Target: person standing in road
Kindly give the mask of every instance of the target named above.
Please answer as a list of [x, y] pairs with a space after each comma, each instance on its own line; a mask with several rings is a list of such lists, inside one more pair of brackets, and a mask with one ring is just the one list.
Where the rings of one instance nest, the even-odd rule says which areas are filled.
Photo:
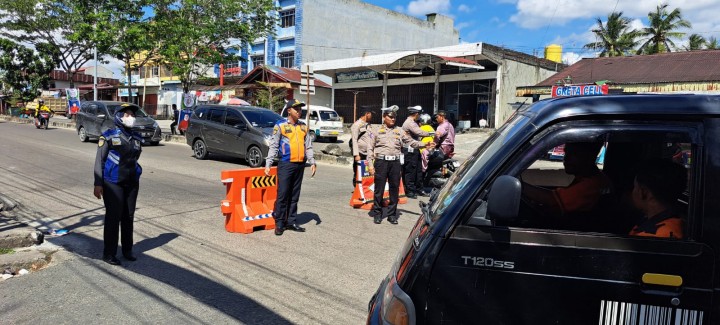
[[[426, 196], [423, 190], [423, 183], [420, 152], [409, 146], [403, 146], [404, 162], [402, 167], [403, 171], [403, 178], [405, 186], [406, 196], [409, 198], [417, 198], [417, 195]], [[430, 133], [421, 129], [417, 121], [422, 110], [420, 105], [408, 107], [409, 115], [401, 127], [413, 140], [418, 141], [424, 137], [430, 136]]]
[[451, 123], [448, 122], [445, 111], [440, 110], [436, 115], [436, 122], [439, 124], [435, 133], [435, 139], [434, 141], [444, 155], [443, 159], [451, 158], [454, 154], [454, 150], [455, 132], [454, 128]]
[[[383, 124], [377, 128], [368, 148], [369, 173], [374, 176], [374, 199], [373, 206], [369, 214], [374, 219], [374, 223], [380, 224], [383, 218], [382, 204], [384, 191], [386, 182], [389, 186], [389, 196], [390, 200], [387, 212], [387, 219], [392, 224], [397, 224], [399, 216], [397, 210], [397, 206], [399, 199], [399, 190], [401, 171], [400, 157], [402, 146], [408, 146], [416, 149], [427, 146], [423, 142], [417, 141], [404, 132], [402, 128], [395, 126], [397, 106], [393, 105], [392, 107], [382, 109], [383, 115]], [[427, 147], [431, 148], [435, 145], [431, 142]]]
[[172, 104], [173, 120], [174, 121], [170, 124], [171, 134], [174, 135], [176, 134], [176, 127], [178, 123], [179, 113], [178, 109], [176, 104]]
[[139, 188], [139, 180], [142, 173], [142, 169], [138, 162], [141, 152], [142, 136], [138, 133], [132, 131], [138, 106], [130, 104], [125, 104], [114, 114], [114, 121], [115, 127], [109, 129], [102, 134], [98, 141], [98, 147], [94, 170], [94, 196], [99, 199], [103, 199], [105, 208], [103, 261], [113, 265], [121, 265], [121, 261], [116, 258], [118, 243], [118, 231], [120, 230], [120, 239], [124, 258], [130, 261], [135, 261], [136, 257], [132, 254], [133, 238], [133, 220]]
[[288, 112], [287, 120], [280, 120], [275, 124], [266, 161], [265, 174], [269, 176], [271, 167], [276, 156], [280, 153], [279, 161], [277, 169], [277, 197], [273, 213], [276, 226], [274, 235], [281, 236], [286, 229], [304, 233], [305, 229], [296, 223], [297, 208], [306, 161], [311, 165], [312, 177], [316, 172], [316, 166], [313, 154], [312, 141], [308, 135], [308, 126], [300, 120], [301, 109], [306, 105], [296, 99], [290, 99], [283, 108]]
[[372, 126], [370, 123], [373, 114], [370, 109], [361, 111], [361, 116], [351, 127], [351, 141], [350, 145], [354, 159], [353, 166], [353, 187], [356, 185], [358, 177], [358, 166], [360, 166], [360, 162], [367, 159], [367, 152], [369, 143], [372, 138]]

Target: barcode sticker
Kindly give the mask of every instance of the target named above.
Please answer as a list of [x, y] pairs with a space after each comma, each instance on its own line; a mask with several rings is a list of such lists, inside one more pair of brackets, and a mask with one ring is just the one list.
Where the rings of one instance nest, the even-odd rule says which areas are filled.
[[703, 311], [656, 306], [604, 300], [600, 303], [599, 325], [703, 325]]

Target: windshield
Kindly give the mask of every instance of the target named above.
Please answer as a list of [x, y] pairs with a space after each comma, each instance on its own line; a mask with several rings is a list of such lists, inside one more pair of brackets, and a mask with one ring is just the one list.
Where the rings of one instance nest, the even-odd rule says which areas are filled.
[[341, 120], [337, 113], [334, 111], [319, 111], [321, 120], [326, 121], [339, 121]]
[[132, 104], [123, 104], [119, 105], [108, 105], [107, 107], [110, 113], [113, 115], [116, 113], [119, 108], [124, 107], [122, 108], [129, 107], [136, 107], [137, 109], [136, 113], [135, 114], [136, 117], [146, 117], [148, 116], [144, 110], [136, 105]]
[[257, 127], [273, 127], [277, 121], [283, 119], [280, 115], [276, 113], [269, 110], [248, 110], [246, 111], [242, 111], [243, 114], [252, 126]]
[[505, 144], [511, 139], [515, 137], [526, 125], [529, 119], [526, 116], [518, 115], [499, 129], [472, 154], [461, 166], [456, 173], [451, 176], [447, 183], [430, 203], [430, 215], [433, 222], [441, 218], [446, 208], [456, 203], [458, 194], [468, 189], [472, 191], [468, 186], [473, 179], [477, 179], [481, 180], [486, 179], [491, 171], [485, 167], [489, 160], [497, 155]]

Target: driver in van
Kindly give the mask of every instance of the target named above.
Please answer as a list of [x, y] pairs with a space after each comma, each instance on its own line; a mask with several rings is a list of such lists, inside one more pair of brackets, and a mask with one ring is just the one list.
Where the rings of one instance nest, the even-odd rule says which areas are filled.
[[680, 196], [686, 187], [687, 183], [687, 171], [683, 166], [668, 160], [659, 160], [643, 165], [636, 175], [632, 195], [633, 205], [643, 213], [644, 220], [632, 228], [629, 234], [633, 236], [639, 236], [669, 238], [682, 239], [684, 235], [683, 228], [683, 220], [676, 211], [676, 205]]
[[573, 181], [567, 186], [551, 190], [522, 182], [522, 196], [525, 201], [529, 201], [530, 205], [549, 216], [559, 216], [563, 217], [574, 213], [591, 211], [599, 201], [602, 195], [610, 192], [611, 184], [608, 178], [597, 168], [596, 159], [603, 143], [599, 142], [578, 142], [576, 143], [566, 143], [565, 148], [565, 154], [563, 162], [566, 173], [574, 176]]

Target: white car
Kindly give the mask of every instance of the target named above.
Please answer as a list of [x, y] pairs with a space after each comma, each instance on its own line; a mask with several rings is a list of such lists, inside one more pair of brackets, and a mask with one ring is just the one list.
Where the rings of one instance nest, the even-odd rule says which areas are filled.
[[[320, 138], [326, 138], [330, 142], [337, 142], [337, 137], [343, 134], [343, 126], [341, 117], [333, 109], [326, 107], [313, 105], [309, 105], [310, 117], [309, 124], [309, 128], [312, 132], [308, 133], [314, 141]], [[304, 121], [309, 108], [307, 106], [302, 108], [301, 119]], [[287, 114], [286, 110], [282, 110], [281, 116], [286, 118]]]

